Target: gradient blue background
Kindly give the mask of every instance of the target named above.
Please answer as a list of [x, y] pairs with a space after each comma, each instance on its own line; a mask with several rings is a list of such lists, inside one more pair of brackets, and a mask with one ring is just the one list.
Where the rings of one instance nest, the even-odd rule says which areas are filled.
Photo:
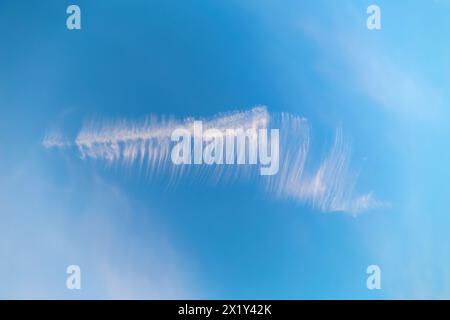
[[[333, 298], [450, 298], [450, 187], [450, 111], [448, 106], [450, 82], [450, 1], [260, 1], [155, 1], [76, 1], [82, 12], [82, 31], [66, 30], [68, 1], [0, 1], [0, 298], [193, 298], [272, 299]], [[353, 145], [352, 163], [359, 171], [358, 191], [372, 192], [388, 205], [354, 217], [346, 214], [317, 212], [299, 204], [271, 199], [250, 183], [208, 187], [194, 181], [169, 190], [163, 184], [146, 181], [135, 170], [107, 169], [101, 164], [82, 161], [76, 152], [44, 149], [41, 142], [45, 132], [56, 128], [74, 136], [84, 120], [91, 117], [139, 119], [150, 113], [199, 117], [264, 104], [273, 112], [287, 112], [308, 118], [318, 158], [325, 153], [331, 144], [336, 127], [341, 126]], [[366, 7], [375, 2], [382, 9], [382, 31], [369, 31], [366, 27]], [[366, 268], [373, 263], [382, 269], [382, 290], [372, 292], [366, 288]], [[82, 271], [82, 291], [66, 289], [66, 266], [78, 264]]]

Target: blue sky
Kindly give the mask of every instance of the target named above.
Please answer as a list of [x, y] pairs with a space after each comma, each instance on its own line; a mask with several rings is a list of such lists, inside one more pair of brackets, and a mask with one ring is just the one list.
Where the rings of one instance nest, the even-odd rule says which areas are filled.
[[[449, 180], [450, 176], [449, 121], [450, 47], [446, 30], [450, 30], [449, 1], [305, 1], [75, 1], [82, 11], [82, 30], [66, 30], [66, 8], [71, 3], [64, 1], [4, 1], [0, 2], [0, 278], [0, 298], [216, 298], [331, 299], [450, 298]], [[336, 129], [341, 127], [352, 148], [351, 167], [359, 174], [355, 189], [360, 194], [371, 192], [381, 204], [355, 216], [344, 212], [323, 212], [306, 204], [265, 194], [255, 181], [242, 180], [210, 186], [201, 179], [184, 179], [175, 187], [167, 187], [164, 171], [156, 182], [147, 180], [137, 168], [109, 167], [100, 161], [83, 161], [75, 148], [46, 149], [41, 142], [47, 132], [58, 131], [75, 138], [86, 119], [141, 119], [148, 115], [201, 118], [235, 110], [246, 110], [264, 104], [271, 113], [283, 112], [307, 118], [311, 131], [311, 166], [318, 166], [332, 145]], [[366, 7], [375, 2], [382, 11], [382, 30], [370, 32], [366, 27]], [[66, 289], [66, 267], [72, 263], [82, 267], [82, 290]], [[382, 269], [382, 291], [366, 289], [366, 268], [374, 263]]]

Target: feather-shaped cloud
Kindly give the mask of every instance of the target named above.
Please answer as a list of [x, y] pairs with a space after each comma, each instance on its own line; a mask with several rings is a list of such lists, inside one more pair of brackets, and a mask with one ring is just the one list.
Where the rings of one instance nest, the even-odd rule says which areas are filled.
[[307, 120], [298, 116], [287, 114], [270, 114], [266, 107], [260, 106], [248, 110], [223, 113], [207, 119], [201, 119], [206, 130], [212, 128], [223, 131], [227, 129], [280, 129], [280, 152], [279, 172], [272, 176], [260, 176], [257, 167], [249, 165], [174, 165], [170, 158], [172, 143], [171, 135], [174, 130], [180, 128], [192, 131], [195, 118], [189, 118], [182, 120], [152, 116], [140, 121], [92, 121], [85, 123], [74, 140], [70, 142], [63, 139], [61, 134], [52, 133], [45, 136], [42, 143], [45, 148], [77, 147], [82, 159], [93, 159], [102, 161], [109, 165], [118, 165], [138, 168], [150, 181], [164, 174], [166, 185], [174, 186], [182, 179], [205, 180], [211, 184], [228, 183], [244, 180], [260, 184], [267, 193], [279, 199], [289, 199], [309, 205], [314, 209], [326, 212], [345, 212], [357, 214], [382, 205], [371, 192], [356, 196], [356, 183], [359, 175], [350, 166], [351, 147], [345, 141], [341, 128], [337, 131], [333, 146], [326, 157], [316, 164], [310, 162], [310, 129]]

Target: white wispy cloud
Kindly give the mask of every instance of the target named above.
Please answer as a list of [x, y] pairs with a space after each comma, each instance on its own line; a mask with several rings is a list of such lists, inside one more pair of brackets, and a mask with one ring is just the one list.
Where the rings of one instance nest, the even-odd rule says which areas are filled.
[[[345, 140], [341, 129], [337, 131], [334, 143], [328, 155], [318, 164], [308, 163], [310, 152], [310, 129], [307, 120], [298, 116], [287, 114], [270, 114], [263, 105], [248, 110], [223, 113], [207, 119], [196, 119], [192, 117], [182, 120], [154, 116], [150, 116], [141, 121], [120, 120], [116, 121], [92, 121], [85, 123], [71, 144], [63, 139], [61, 135], [47, 134], [42, 142], [44, 147], [49, 148], [53, 147], [60, 148], [71, 146], [78, 148], [81, 159], [100, 160], [109, 165], [118, 165], [139, 169], [148, 179], [153, 180], [162, 175], [167, 185], [174, 186], [182, 179], [193, 179], [205, 181], [212, 184], [229, 183], [243, 180], [260, 184], [268, 194], [280, 199], [289, 199], [309, 205], [313, 208], [325, 212], [347, 212], [356, 214], [381, 205], [371, 193], [356, 195], [355, 187], [358, 175], [350, 166], [351, 147]], [[232, 129], [252, 129], [275, 128], [280, 130], [280, 171], [274, 176], [260, 176], [256, 166], [242, 165], [173, 165], [170, 156], [172, 146], [171, 135], [175, 129], [184, 128], [191, 131], [195, 120], [202, 120], [205, 129], [213, 128], [221, 130]]]
[[46, 133], [43, 139], [42, 138], [42, 143], [45, 148], [59, 147], [60, 148], [70, 146], [71, 144], [63, 135], [60, 131], [53, 130]]
[[316, 165], [308, 165], [308, 155], [310, 151], [310, 142], [309, 127], [304, 119], [288, 115], [282, 115], [280, 124], [280, 128], [287, 128], [284, 133], [290, 136], [283, 137], [284, 147], [280, 158], [284, 160], [279, 173], [268, 185], [269, 192], [283, 198], [290, 198], [310, 205], [314, 208], [326, 212], [348, 212], [355, 215], [373, 208], [383, 206], [382, 202], [376, 200], [372, 192], [361, 195], [356, 195], [356, 185], [358, 178], [357, 171], [351, 168], [350, 158], [351, 154], [351, 148], [349, 143], [345, 141], [342, 129], [337, 130], [334, 142], [328, 154]]

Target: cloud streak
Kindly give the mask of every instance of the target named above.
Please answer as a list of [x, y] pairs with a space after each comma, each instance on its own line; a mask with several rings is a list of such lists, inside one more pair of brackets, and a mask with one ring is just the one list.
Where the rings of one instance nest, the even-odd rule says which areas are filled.
[[224, 131], [228, 129], [280, 129], [280, 170], [275, 176], [260, 176], [257, 166], [245, 165], [175, 165], [171, 162], [170, 155], [173, 144], [170, 138], [175, 129], [182, 128], [192, 131], [195, 119], [191, 117], [181, 120], [170, 118], [150, 116], [141, 121], [120, 120], [116, 121], [89, 121], [83, 125], [73, 142], [64, 139], [62, 134], [54, 133], [46, 134], [42, 142], [44, 148], [61, 148], [76, 147], [82, 160], [99, 160], [109, 166], [116, 165], [129, 168], [135, 168], [148, 179], [157, 181], [162, 177], [169, 188], [175, 186], [183, 179], [193, 179], [215, 185], [221, 183], [231, 183], [239, 181], [256, 182], [269, 194], [278, 199], [290, 199], [324, 212], [345, 212], [357, 214], [382, 205], [371, 193], [357, 195], [355, 190], [358, 175], [350, 166], [351, 145], [346, 143], [341, 129], [337, 130], [333, 146], [326, 157], [317, 164], [311, 163], [310, 128], [306, 119], [291, 114], [270, 114], [263, 105], [248, 110], [222, 113], [210, 118], [202, 119], [205, 129], [213, 128]]
[[[404, 58], [408, 53], [396, 57], [381, 40], [375, 37], [376, 33], [363, 28], [365, 20], [361, 21], [360, 9], [351, 6], [346, 10], [339, 4], [338, 14], [332, 16], [331, 22], [326, 26], [309, 17], [301, 17], [299, 26], [303, 35], [310, 39], [319, 52], [317, 61], [320, 72], [330, 77], [335, 81], [343, 85], [351, 84], [351, 90], [359, 92], [384, 109], [404, 117], [413, 117], [421, 121], [425, 120], [437, 119], [441, 111], [443, 104], [442, 94], [435, 85], [420, 73], [420, 68], [412, 62], [408, 64]], [[344, 72], [349, 81], [341, 81], [341, 77]], [[349, 28], [341, 19], [348, 21], [353, 21]], [[333, 55], [328, 54], [333, 51]]]

